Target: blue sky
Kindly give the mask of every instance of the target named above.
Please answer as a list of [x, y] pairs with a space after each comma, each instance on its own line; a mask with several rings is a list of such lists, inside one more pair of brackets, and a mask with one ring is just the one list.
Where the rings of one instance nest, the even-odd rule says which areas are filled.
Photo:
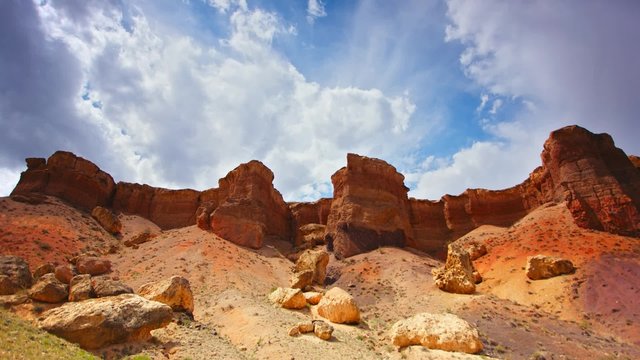
[[345, 164], [347, 151], [382, 158], [404, 173], [412, 197], [436, 199], [447, 193], [458, 194], [468, 187], [503, 188], [520, 183], [540, 162], [539, 155], [550, 130], [576, 123], [596, 132], [609, 132], [627, 154], [640, 154], [637, 140], [640, 78], [639, 3], [634, 1], [518, 1], [424, 0], [390, 1], [112, 0], [57, 0], [35, 1], [9, 0], [0, 3], [0, 124], [0, 195], [9, 194], [24, 167], [24, 157], [45, 157], [62, 148], [91, 160], [119, 180], [167, 187], [204, 189], [217, 186], [217, 180], [239, 164], [257, 158], [275, 172], [275, 184], [287, 200], [311, 200], [332, 195], [330, 176]]

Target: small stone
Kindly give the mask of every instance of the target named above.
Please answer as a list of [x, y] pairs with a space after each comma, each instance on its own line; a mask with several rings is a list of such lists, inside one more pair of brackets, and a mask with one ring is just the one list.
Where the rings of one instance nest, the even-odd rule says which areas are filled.
[[288, 335], [294, 337], [300, 335], [300, 331], [298, 327], [299, 326], [294, 326], [288, 330]]
[[314, 332], [316, 336], [323, 340], [329, 340], [331, 339], [334, 328], [330, 325], [325, 322], [320, 320], [317, 320], [313, 322], [314, 328]]

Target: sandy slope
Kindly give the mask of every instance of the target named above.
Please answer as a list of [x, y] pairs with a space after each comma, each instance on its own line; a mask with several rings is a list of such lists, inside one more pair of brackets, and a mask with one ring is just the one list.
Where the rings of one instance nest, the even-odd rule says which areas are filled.
[[[85, 214], [56, 201], [50, 205], [27, 205], [0, 198], [2, 252], [22, 255], [37, 263], [42, 257], [61, 260], [87, 247], [104, 251], [114, 243], [119, 243], [147, 229], [158, 236], [134, 249], [119, 245], [117, 253], [107, 255], [114, 263], [114, 274], [137, 290], [140, 285], [177, 274], [189, 278], [195, 294], [195, 320], [179, 317], [168, 327], [154, 332], [153, 342], [113, 346], [96, 353], [108, 357], [144, 352], [155, 358], [184, 359], [399, 359], [460, 358], [450, 354], [414, 348], [398, 351], [392, 346], [387, 331], [395, 321], [422, 312], [453, 312], [478, 326], [485, 348], [485, 355], [501, 358], [525, 359], [535, 353], [546, 353], [548, 359], [615, 358], [616, 354], [630, 358], [640, 358], [639, 345], [635, 344], [640, 323], [638, 317], [638, 240], [576, 228], [562, 205], [541, 208], [510, 228], [481, 227], [459, 241], [485, 241], [490, 253], [475, 262], [485, 279], [474, 296], [449, 294], [436, 289], [430, 271], [442, 263], [419, 252], [393, 248], [383, 248], [340, 261], [332, 257], [329, 266], [330, 286], [339, 286], [353, 294], [362, 311], [362, 323], [357, 326], [335, 325], [334, 340], [325, 342], [311, 335], [290, 338], [286, 331], [298, 321], [316, 317], [314, 307], [298, 311], [275, 308], [266, 297], [274, 287], [287, 286], [293, 264], [285, 258], [289, 244], [271, 243], [257, 251], [240, 247], [194, 226], [163, 232], [146, 220], [135, 216], [120, 216], [124, 226], [122, 240], [95, 229], [95, 222]], [[524, 274], [526, 256], [538, 253], [570, 257], [579, 266], [577, 274], [536, 282], [528, 281]], [[49, 229], [51, 250], [43, 252], [34, 242], [43, 229]], [[93, 235], [88, 242], [78, 238]]]

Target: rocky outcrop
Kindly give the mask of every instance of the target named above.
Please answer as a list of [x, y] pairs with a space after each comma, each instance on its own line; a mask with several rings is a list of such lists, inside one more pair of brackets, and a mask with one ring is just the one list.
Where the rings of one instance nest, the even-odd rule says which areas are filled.
[[552, 132], [549, 138], [545, 143], [542, 155], [543, 166], [547, 171], [553, 185], [552, 193], [547, 196], [556, 201], [566, 201], [574, 219], [579, 226], [629, 236], [640, 236], [640, 173], [623, 151], [615, 147], [613, 140], [608, 134], [594, 134], [578, 126], [570, 126]]
[[355, 154], [347, 154], [347, 166], [337, 171], [332, 177], [334, 195], [329, 216], [327, 222], [327, 233], [326, 237], [328, 248], [333, 250], [337, 258], [347, 257], [372, 250], [384, 246], [394, 246], [403, 247], [414, 236], [409, 219], [409, 213], [410, 209], [407, 196], [408, 188], [403, 184], [404, 176], [397, 172], [395, 168], [382, 160], [360, 156]]
[[100, 275], [107, 273], [111, 271], [111, 261], [107, 259], [100, 258], [92, 256], [79, 256], [76, 261], [76, 266], [78, 273], [83, 274], [89, 274], [93, 276]]
[[15, 256], [5, 255], [7, 256], [0, 256], [0, 276], [2, 276], [2, 286], [0, 286], [0, 295], [9, 295], [13, 294], [20, 289], [28, 289], [33, 283], [33, 278], [27, 262], [22, 258]]
[[124, 283], [118, 280], [114, 280], [106, 276], [97, 276], [91, 278], [91, 285], [93, 289], [95, 296], [99, 298], [104, 297], [114, 296], [122, 294], [128, 294], [133, 293], [133, 289]]
[[58, 303], [67, 301], [69, 294], [68, 289], [68, 285], [58, 281], [53, 273], [49, 273], [42, 276], [29, 291], [29, 297], [34, 300], [49, 303]]
[[21, 174], [20, 180], [11, 195], [35, 192], [55, 196], [62, 199], [79, 208], [89, 211], [96, 206], [109, 206], [115, 189], [115, 183], [111, 176], [98, 168], [94, 163], [66, 151], [57, 151], [46, 160], [39, 158], [27, 158], [27, 170]]
[[334, 323], [349, 323], [347, 324], [358, 323], [360, 320], [360, 313], [355, 301], [350, 294], [338, 287], [335, 287], [326, 292], [318, 304], [317, 309], [319, 315]]
[[640, 157], [639, 157], [635, 155], [628, 155], [629, 159], [634, 166], [638, 169], [640, 170]]
[[435, 349], [456, 352], [462, 352], [474, 354], [482, 351], [483, 346], [480, 340], [478, 331], [467, 322], [452, 314], [440, 314], [420, 313], [410, 318], [398, 321], [392, 327], [390, 331], [391, 338], [394, 345], [400, 347], [404, 347], [414, 345], [421, 345], [430, 349]]
[[33, 272], [33, 279], [36, 280], [42, 276], [43, 275], [49, 273], [54, 273], [55, 271], [55, 265], [51, 263], [44, 263], [36, 268]]
[[92, 209], [91, 215], [106, 231], [112, 234], [118, 234], [122, 229], [122, 225], [119, 219], [109, 210], [101, 206], [97, 206]]
[[269, 300], [276, 305], [288, 309], [301, 309], [306, 307], [306, 300], [301, 290], [300, 289], [286, 288], [278, 288], [269, 295]]
[[432, 271], [435, 283], [440, 289], [450, 293], [467, 294], [473, 294], [475, 290], [476, 277], [474, 275], [475, 270], [469, 256], [467, 251], [451, 243], [448, 247], [447, 259], [445, 265]]
[[129, 239], [125, 241], [124, 240], [124, 245], [128, 247], [134, 247], [141, 244], [151, 241], [151, 239], [155, 237], [156, 235], [151, 233], [151, 231], [143, 231], [133, 236]]
[[[312, 241], [316, 244], [324, 241], [319, 239], [316, 234], [322, 228], [322, 238], [324, 238], [324, 226], [326, 226], [331, 207], [332, 199], [328, 198], [323, 198], [315, 202], [304, 202], [288, 203], [292, 216], [291, 226], [292, 230], [292, 234], [295, 234], [294, 245], [299, 246]], [[310, 234], [313, 238], [308, 238]], [[311, 227], [306, 225], [312, 225]]]
[[430, 253], [438, 253], [444, 249], [444, 242], [452, 237], [452, 231], [448, 226], [446, 221], [444, 208], [445, 204], [443, 200], [438, 201], [422, 200], [412, 198], [409, 200], [410, 208], [410, 222], [413, 229], [413, 237], [407, 242], [407, 246]]
[[193, 295], [189, 282], [186, 278], [179, 276], [174, 276], [169, 279], [153, 283], [148, 283], [144, 285], [138, 290], [138, 294], [148, 299], [160, 302], [168, 305], [175, 311], [183, 311], [192, 314], [194, 309]]
[[54, 273], [56, 278], [60, 281], [65, 284], [69, 284], [71, 281], [73, 277], [77, 275], [77, 272], [76, 267], [70, 264], [64, 264], [56, 267]]
[[150, 338], [150, 331], [168, 325], [172, 317], [172, 312], [170, 307], [164, 304], [146, 299], [135, 294], [124, 294], [118, 296], [67, 303], [57, 308], [49, 310], [42, 314], [42, 320], [37, 324], [43, 329], [87, 349], [95, 349], [108, 345], [132, 341], [143, 341]]
[[295, 244], [298, 249], [309, 249], [314, 247], [317, 245], [325, 244], [325, 240], [326, 226], [321, 224], [310, 223], [299, 227], [296, 231]]
[[575, 272], [575, 268], [571, 260], [541, 255], [535, 255], [537, 256], [527, 257], [526, 274], [529, 279], [536, 280], [545, 279], [565, 274], [570, 274]]
[[233, 170], [225, 177], [219, 180], [218, 197], [219, 205], [210, 215], [210, 227], [212, 231], [221, 237], [240, 245], [260, 249], [266, 237], [275, 237], [284, 240], [290, 240], [290, 230], [291, 213], [281, 195], [272, 185], [274, 175], [265, 165], [258, 161], [252, 161], [241, 165]]
[[329, 254], [323, 250], [307, 250], [297, 259], [294, 269], [295, 273], [311, 272], [310, 282], [308, 284], [304, 284], [301, 288], [303, 288], [314, 283], [323, 286], [326, 278], [326, 270], [329, 260]]
[[69, 301], [75, 302], [76, 301], [82, 301], [94, 297], [94, 293], [92, 284], [91, 279], [91, 275], [87, 274], [79, 275], [72, 278], [70, 283], [69, 292]]

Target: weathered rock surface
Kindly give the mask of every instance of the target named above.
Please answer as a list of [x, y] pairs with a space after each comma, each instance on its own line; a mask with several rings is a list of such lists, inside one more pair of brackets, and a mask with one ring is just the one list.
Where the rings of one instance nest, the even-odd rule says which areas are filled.
[[298, 228], [296, 234], [295, 245], [300, 249], [307, 249], [315, 247], [313, 246], [324, 244], [325, 240], [326, 226], [320, 224], [311, 223], [302, 226]]
[[55, 275], [51, 273], [43, 275], [29, 291], [29, 297], [33, 300], [50, 303], [58, 303], [66, 301], [69, 295], [68, 289], [68, 285], [63, 283], [56, 279]]
[[193, 294], [188, 280], [181, 276], [174, 276], [170, 278], [162, 281], [152, 283], [148, 283], [144, 285], [138, 290], [138, 294], [148, 299], [160, 302], [170, 306], [175, 311], [184, 311], [192, 315], [194, 308]]
[[6, 295], [0, 295], [0, 306], [8, 308], [9, 307], [23, 304], [29, 301], [29, 296], [27, 294], [21, 293], [20, 294]]
[[284, 288], [278, 288], [269, 295], [269, 300], [275, 304], [281, 307], [288, 309], [301, 309], [306, 307], [306, 300], [301, 290], [300, 289]]
[[272, 236], [288, 241], [292, 235], [290, 226], [291, 216], [289, 208], [284, 201], [281, 194], [273, 187], [274, 174], [261, 162], [254, 160], [239, 166], [233, 170], [225, 177], [219, 180], [218, 197], [219, 205], [210, 216], [210, 226], [213, 232], [223, 238], [240, 245], [260, 249], [266, 237]]
[[[288, 204], [292, 214], [291, 228], [295, 236], [294, 244], [299, 247], [303, 245], [312, 242], [315, 244], [320, 244], [324, 242], [324, 232], [327, 221], [331, 206], [332, 199], [328, 198], [323, 198], [315, 202], [298, 202]], [[319, 238], [321, 232], [322, 239]]]
[[0, 286], [0, 295], [9, 295], [13, 294], [20, 289], [30, 288], [33, 283], [33, 278], [27, 262], [20, 257], [8, 255], [0, 256], [0, 275], [4, 275], [2, 282], [2, 286]]
[[307, 302], [308, 303], [312, 305], [316, 305], [319, 303], [323, 296], [323, 294], [319, 292], [314, 291], [310, 291], [308, 292], [304, 292], [304, 296]]
[[77, 270], [74, 265], [68, 264], [64, 264], [56, 267], [54, 272], [55, 276], [59, 281], [63, 283], [68, 284], [70, 283], [73, 277], [77, 275]]
[[640, 170], [640, 157], [639, 157], [635, 155], [628, 155], [629, 159], [634, 166], [638, 169]]
[[131, 341], [143, 341], [150, 338], [150, 331], [168, 325], [172, 317], [172, 312], [170, 307], [164, 304], [146, 299], [135, 294], [124, 294], [119, 296], [96, 299], [91, 299], [80, 302], [69, 302], [57, 308], [46, 311], [38, 325], [47, 331], [79, 345], [87, 349], [94, 349], [113, 344]]
[[109, 210], [101, 206], [97, 206], [92, 209], [91, 215], [106, 231], [112, 234], [117, 234], [121, 232], [122, 228], [122, 224], [116, 215], [115, 215]]
[[413, 231], [413, 237], [407, 241], [407, 246], [433, 254], [444, 252], [444, 243], [452, 237], [452, 232], [449, 228], [446, 221], [444, 207], [445, 204], [443, 200], [438, 201], [420, 200], [411, 198], [409, 201], [410, 207], [410, 220]]
[[353, 297], [348, 293], [340, 288], [335, 287], [326, 292], [318, 304], [317, 310], [319, 315], [334, 323], [358, 323], [360, 320], [360, 312]]
[[453, 293], [464, 294], [473, 294], [475, 291], [475, 277], [473, 274], [475, 270], [469, 256], [467, 251], [454, 244], [450, 244], [448, 247], [447, 259], [444, 267], [439, 268], [432, 271], [436, 286], [442, 290]]
[[133, 289], [124, 283], [120, 281], [111, 279], [107, 276], [98, 276], [91, 278], [91, 283], [95, 296], [99, 298], [103, 297], [114, 296], [122, 294], [133, 293]]
[[297, 289], [304, 289], [312, 284], [314, 276], [314, 270], [306, 270], [304, 271], [295, 272], [292, 276], [290, 280], [290, 287]]
[[88, 211], [97, 206], [109, 206], [115, 189], [115, 184], [112, 177], [101, 170], [93, 163], [69, 152], [57, 151], [46, 160], [37, 158], [27, 158], [27, 170], [21, 174], [21, 178], [11, 195], [35, 192], [55, 196], [68, 202], [73, 205]]
[[315, 335], [319, 338], [327, 341], [331, 339], [334, 329], [332, 326], [321, 320], [314, 320], [313, 323], [313, 330]]
[[111, 271], [111, 261], [107, 259], [100, 258], [92, 256], [80, 256], [76, 262], [76, 266], [78, 273], [83, 274], [89, 274], [93, 276], [100, 275], [107, 273]]
[[421, 345], [428, 348], [449, 351], [471, 353], [477, 353], [484, 349], [479, 337], [478, 331], [467, 322], [452, 314], [438, 314], [420, 313], [410, 318], [398, 321], [391, 327], [390, 334], [394, 346], [403, 347], [414, 345]]
[[[329, 260], [329, 254], [323, 250], [307, 250], [301, 254], [301, 255], [296, 262], [294, 269], [296, 273], [311, 271], [312, 273], [311, 282], [323, 286], [324, 284], [326, 276], [326, 271]], [[310, 283], [306, 285], [312, 285]]]
[[487, 250], [486, 245], [475, 242], [471, 242], [465, 246], [466, 251], [469, 253], [470, 260], [472, 261], [477, 259], [487, 254]]
[[541, 255], [535, 255], [537, 256], [527, 257], [526, 272], [527, 277], [533, 280], [538, 280], [545, 279], [565, 274], [569, 274], [575, 272], [575, 268], [573, 264], [570, 260], [547, 256]]
[[42, 276], [43, 275], [49, 273], [54, 273], [55, 271], [55, 265], [51, 263], [44, 263], [36, 268], [33, 272], [33, 279], [36, 280]]
[[132, 247], [151, 241], [151, 239], [156, 236], [149, 231], [144, 231], [142, 232], [137, 234], [133, 236], [129, 239], [125, 241], [124, 240], [124, 245], [128, 247]]
[[403, 247], [413, 236], [409, 213], [410, 209], [407, 196], [408, 188], [403, 184], [404, 176], [397, 172], [395, 168], [382, 160], [360, 156], [355, 154], [347, 154], [347, 166], [337, 171], [332, 177], [334, 192], [333, 200], [327, 222], [326, 236], [328, 248], [333, 250], [338, 259], [366, 252], [384, 246], [394, 246]]
[[78, 275], [72, 278], [69, 289], [69, 301], [75, 302], [76, 301], [82, 301], [94, 297], [94, 293], [90, 274], [84, 274], [82, 275]]

